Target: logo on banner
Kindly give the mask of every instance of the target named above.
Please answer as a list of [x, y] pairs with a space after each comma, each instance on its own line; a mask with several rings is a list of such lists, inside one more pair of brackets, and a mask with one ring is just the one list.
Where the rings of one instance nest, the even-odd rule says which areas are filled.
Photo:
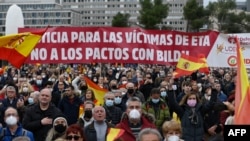
[[219, 44], [221, 45], [217, 45], [217, 54], [222, 53], [222, 51], [224, 48], [224, 44]]
[[232, 66], [236, 66], [237, 62], [236, 60], [236, 56], [229, 56], [228, 60], [227, 58], [227, 64], [228, 62], [229, 66], [234, 67]]
[[186, 69], [188, 69], [190, 67], [190, 63], [186, 62], [183, 63], [183, 68]]

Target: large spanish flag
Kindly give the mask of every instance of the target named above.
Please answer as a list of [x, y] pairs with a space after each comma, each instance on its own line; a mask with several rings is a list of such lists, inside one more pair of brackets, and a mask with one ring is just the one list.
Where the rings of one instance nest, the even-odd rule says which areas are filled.
[[120, 139], [119, 138], [125, 131], [123, 129], [115, 128], [110, 128], [107, 135], [106, 140], [107, 141], [115, 141], [116, 139]]
[[97, 100], [96, 104], [94, 105], [103, 105], [104, 101], [104, 96], [106, 92], [107, 92], [109, 91], [100, 87], [87, 77], [85, 75], [84, 78], [88, 86], [88, 88], [93, 90], [96, 98]]
[[250, 126], [250, 116], [249, 118], [250, 113], [249, 109], [250, 105], [250, 94], [248, 77], [245, 65], [244, 60], [241, 49], [240, 44], [237, 38], [236, 37], [237, 53], [237, 71], [236, 82], [235, 101], [235, 115], [234, 124], [249, 124]]
[[0, 59], [8, 61], [10, 63], [17, 68], [20, 68], [23, 64], [33, 49], [39, 41], [43, 34], [46, 32], [47, 28], [45, 29], [37, 29], [37, 31], [35, 32], [26, 32], [17, 34], [13, 34], [0, 37]]
[[177, 64], [176, 69], [173, 74], [175, 78], [177, 78], [181, 76], [187, 75], [191, 75], [194, 72], [198, 70], [201, 72], [205, 73], [209, 73], [209, 71], [207, 63], [205, 58], [204, 55], [200, 55], [197, 57], [195, 57], [189, 56], [185, 54], [181, 54], [181, 56]]

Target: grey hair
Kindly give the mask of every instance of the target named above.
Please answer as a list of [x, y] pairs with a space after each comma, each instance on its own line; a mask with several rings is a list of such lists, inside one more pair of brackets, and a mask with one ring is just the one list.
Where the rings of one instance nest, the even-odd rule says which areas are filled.
[[15, 137], [12, 141], [31, 141], [29, 137], [25, 136], [17, 136], [19, 137]]
[[160, 133], [157, 129], [149, 128], [145, 128], [139, 132], [138, 136], [136, 141], [142, 141], [142, 137], [145, 135], [152, 134], [156, 135], [158, 137], [158, 141], [162, 141], [162, 137]]
[[109, 94], [112, 95], [114, 95], [114, 93], [110, 91], [109, 91], [105, 93], [104, 98], [105, 100]]
[[36, 98], [37, 97], [38, 97], [40, 93], [39, 91], [35, 91], [33, 92]]
[[130, 102], [136, 102], [136, 101], [140, 103], [140, 106], [142, 106], [142, 104], [141, 100], [137, 97], [133, 96], [135, 97], [131, 97], [127, 100], [126, 104], [126, 108], [127, 108]]

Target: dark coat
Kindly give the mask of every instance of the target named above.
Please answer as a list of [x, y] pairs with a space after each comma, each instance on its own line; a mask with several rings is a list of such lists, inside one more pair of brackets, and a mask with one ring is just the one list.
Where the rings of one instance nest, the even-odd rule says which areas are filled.
[[197, 103], [194, 109], [194, 113], [192, 110], [189, 106], [185, 104], [180, 106], [176, 101], [174, 96], [174, 92], [173, 91], [169, 91], [169, 99], [173, 99], [171, 100], [169, 100], [169, 105], [177, 114], [179, 118], [180, 116], [181, 121], [182, 133], [182, 138], [187, 141], [202, 141], [205, 132], [204, 131], [204, 116], [208, 111], [212, 109], [217, 98], [217, 93], [219, 93], [215, 90], [212, 90], [212, 93], [211, 98], [209, 103], [205, 104]]
[[82, 103], [79, 97], [75, 96], [72, 103], [70, 101], [68, 97], [66, 96], [64, 96], [62, 100], [59, 103], [58, 107], [66, 117], [68, 124], [69, 125], [77, 123], [77, 121], [79, 117], [79, 108]]
[[54, 119], [55, 118], [62, 114], [60, 110], [56, 107], [55, 108], [54, 104], [50, 104], [47, 110], [43, 111], [40, 108], [39, 104], [34, 104], [36, 105], [30, 106], [30, 107], [26, 109], [26, 111], [24, 115], [23, 121], [22, 123], [24, 128], [32, 132], [33, 132], [35, 140], [36, 141], [44, 141], [47, 135], [48, 131], [52, 128], [52, 124], [48, 125], [43, 125], [41, 124], [41, 120], [46, 117]]
[[[97, 137], [95, 128], [94, 127], [94, 120], [92, 123], [84, 128], [84, 132], [86, 139], [86, 141], [97, 141]], [[107, 122], [105, 122], [107, 125], [107, 130], [102, 132], [106, 132], [106, 137], [107, 135], [107, 134], [109, 130], [109, 129], [114, 127], [114, 125]]]

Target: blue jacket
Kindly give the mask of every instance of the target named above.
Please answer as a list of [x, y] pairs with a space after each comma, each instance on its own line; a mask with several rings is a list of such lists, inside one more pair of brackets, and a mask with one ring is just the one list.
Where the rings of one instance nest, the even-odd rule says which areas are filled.
[[30, 141], [35, 141], [33, 135], [33, 133], [21, 127], [20, 123], [17, 129], [14, 134], [15, 135], [12, 135], [8, 127], [4, 128], [1, 128], [0, 131], [0, 140], [3, 141], [12, 141], [15, 137], [22, 136], [26, 136], [30, 138]]

